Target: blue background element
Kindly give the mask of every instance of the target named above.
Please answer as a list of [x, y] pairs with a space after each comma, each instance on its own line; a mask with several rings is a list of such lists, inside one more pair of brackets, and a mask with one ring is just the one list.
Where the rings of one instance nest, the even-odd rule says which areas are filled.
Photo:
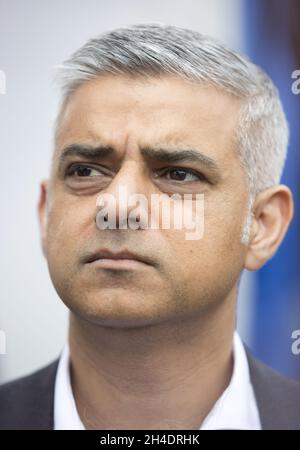
[[300, 186], [299, 158], [300, 144], [299, 122], [300, 114], [300, 95], [293, 94], [291, 88], [293, 80], [291, 76], [293, 71], [300, 68], [300, 61], [297, 62], [293, 30], [299, 9], [294, 0], [285, 1], [271, 0], [245, 0], [245, 36], [246, 46], [245, 51], [253, 61], [262, 67], [269, 75], [278, 87], [290, 127], [290, 141], [287, 160], [283, 176], [282, 183], [287, 184], [293, 192], [295, 205], [295, 215], [287, 235], [276, 255], [256, 274], [257, 296], [255, 300], [254, 323], [252, 349], [256, 355], [269, 365], [291, 377], [300, 379], [300, 355], [293, 355], [291, 348], [292, 341], [291, 336], [293, 330], [300, 329], [300, 279], [299, 274], [300, 252], [299, 202]]

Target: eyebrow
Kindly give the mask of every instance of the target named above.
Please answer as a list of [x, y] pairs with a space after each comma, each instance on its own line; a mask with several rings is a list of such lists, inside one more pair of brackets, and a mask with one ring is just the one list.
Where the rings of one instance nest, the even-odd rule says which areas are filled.
[[64, 149], [59, 157], [60, 163], [64, 162], [68, 157], [76, 156], [79, 157], [91, 159], [97, 159], [113, 155], [115, 151], [112, 147], [108, 146], [100, 146], [94, 147], [77, 144], [72, 144]]
[[[217, 181], [221, 176], [221, 171], [216, 161], [207, 155], [197, 150], [191, 149], [174, 149], [158, 147], [157, 148], [143, 147], [140, 150], [144, 158], [156, 161], [169, 163], [180, 162], [194, 162], [207, 168]], [[64, 149], [59, 157], [60, 164], [62, 164], [66, 158], [74, 156], [96, 160], [106, 157], [116, 155], [116, 151], [113, 147], [102, 145], [95, 147], [78, 144], [72, 144]]]
[[155, 149], [146, 147], [141, 149], [143, 156], [149, 159], [172, 163], [173, 162], [192, 162], [199, 163], [204, 166], [216, 173], [216, 174], [220, 172], [218, 165], [215, 160], [201, 152], [196, 150], [190, 149], [181, 149], [176, 150], [161, 148]]

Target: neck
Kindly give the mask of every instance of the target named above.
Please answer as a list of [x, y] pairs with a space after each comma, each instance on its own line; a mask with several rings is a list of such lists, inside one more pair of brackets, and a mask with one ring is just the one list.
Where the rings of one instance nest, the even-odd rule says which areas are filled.
[[229, 384], [233, 368], [232, 345], [235, 322], [235, 303], [232, 298], [219, 304], [214, 310], [181, 322], [164, 323], [138, 328], [114, 328], [99, 326], [86, 321], [71, 313], [69, 334], [71, 378], [72, 387], [78, 412], [85, 427], [91, 429], [198, 429], [211, 408]]

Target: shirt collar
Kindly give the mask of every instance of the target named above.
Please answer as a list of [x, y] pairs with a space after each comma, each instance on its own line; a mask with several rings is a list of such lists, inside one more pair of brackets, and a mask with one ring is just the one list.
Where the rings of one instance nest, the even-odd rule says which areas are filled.
[[69, 365], [69, 346], [66, 344], [61, 355], [58, 366], [55, 383], [54, 398], [54, 430], [85, 430], [84, 426], [79, 417], [76, 406], [72, 390], [71, 383]]
[[235, 332], [233, 342], [234, 365], [231, 379], [229, 384], [221, 396], [217, 401], [203, 422], [200, 429], [249, 429], [253, 430], [257, 429], [261, 429], [261, 427], [257, 405], [253, 388], [250, 378], [248, 362], [244, 346], [237, 332]]
[[[232, 376], [228, 386], [212, 408], [200, 427], [199, 430], [220, 429], [261, 429], [260, 419], [253, 389], [250, 378], [247, 358], [244, 346], [237, 332], [234, 332], [233, 347], [234, 364]], [[68, 344], [66, 344], [60, 358], [56, 374], [54, 398], [54, 428], [57, 430], [85, 430], [84, 426], [78, 414], [73, 394], [71, 385], [69, 365], [69, 349]]]

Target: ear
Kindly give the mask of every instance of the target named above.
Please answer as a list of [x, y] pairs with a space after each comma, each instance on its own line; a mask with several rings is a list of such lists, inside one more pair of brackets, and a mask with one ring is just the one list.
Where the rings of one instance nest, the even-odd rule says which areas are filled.
[[40, 187], [40, 191], [38, 205], [38, 213], [40, 232], [42, 248], [44, 256], [46, 257], [46, 248], [47, 226], [47, 206], [48, 184], [48, 180], [45, 180], [41, 182]]
[[275, 254], [281, 243], [286, 233], [293, 216], [294, 209], [292, 193], [287, 186], [282, 185], [278, 185], [267, 189], [259, 193], [256, 198], [253, 209], [253, 216], [251, 228], [250, 239], [246, 253], [245, 262], [244, 266], [247, 270], [254, 271], [260, 268]]

